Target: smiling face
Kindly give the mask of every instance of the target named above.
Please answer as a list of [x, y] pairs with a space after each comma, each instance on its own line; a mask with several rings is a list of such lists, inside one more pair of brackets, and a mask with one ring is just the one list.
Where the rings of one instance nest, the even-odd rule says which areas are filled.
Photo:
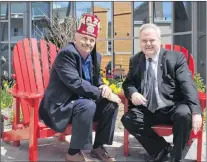
[[155, 29], [151, 28], [147, 28], [143, 30], [142, 30], [140, 34], [140, 47], [143, 52], [147, 57], [151, 57], [156, 54], [157, 54], [158, 51], [161, 45], [161, 42]]
[[91, 53], [95, 45], [96, 40], [95, 38], [91, 36], [78, 33], [75, 34], [75, 39], [74, 43], [77, 49], [81, 55], [84, 59]]

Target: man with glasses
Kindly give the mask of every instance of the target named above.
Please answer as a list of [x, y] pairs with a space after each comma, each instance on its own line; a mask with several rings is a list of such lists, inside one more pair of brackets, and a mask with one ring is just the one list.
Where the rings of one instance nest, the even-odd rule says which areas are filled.
[[92, 145], [92, 121], [98, 121], [95, 139], [91, 153], [91, 156], [103, 161], [115, 161], [107, 152], [103, 145], [105, 144], [112, 145], [116, 119], [117, 117], [118, 105], [121, 101], [117, 95], [112, 93], [111, 89], [103, 83], [100, 74], [101, 55], [96, 50], [95, 46], [100, 27], [100, 20], [94, 15], [84, 14], [80, 20], [80, 24], [75, 35], [75, 39], [74, 43], [70, 43], [60, 51], [55, 60], [51, 71], [50, 80], [39, 109], [39, 115], [46, 125], [58, 132], [64, 132], [69, 122], [72, 123], [72, 133], [69, 150], [65, 157], [66, 161], [88, 161], [81, 150], [91, 149]]
[[[123, 115], [121, 120], [124, 126], [128, 131], [128, 132], [134, 136], [151, 156], [150, 162], [161, 162], [165, 160], [170, 152], [172, 162], [179, 162], [183, 160], [183, 156], [182, 153], [186, 144], [188, 141], [192, 127], [194, 129], [195, 135], [201, 127], [202, 121], [201, 114], [201, 110], [198, 97], [198, 93], [190, 71], [189, 70], [184, 55], [181, 53], [168, 50], [161, 48], [161, 30], [154, 24], [143, 24], [140, 29], [140, 44], [141, 52], [131, 57], [129, 71], [126, 79], [123, 84], [124, 93], [129, 100], [129, 111]], [[158, 124], [169, 124], [173, 126], [173, 147], [168, 143], [166, 142], [164, 138], [155, 133], [151, 127]]]

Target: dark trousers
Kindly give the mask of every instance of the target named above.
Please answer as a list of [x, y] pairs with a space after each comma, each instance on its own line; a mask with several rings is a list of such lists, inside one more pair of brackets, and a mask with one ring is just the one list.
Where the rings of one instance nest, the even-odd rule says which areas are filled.
[[111, 102], [106, 99], [102, 99], [97, 103], [96, 104], [93, 100], [85, 99], [77, 99], [79, 100], [75, 100], [72, 117], [72, 133], [70, 145], [70, 148], [75, 149], [80, 149], [82, 150], [87, 149], [91, 149], [92, 147], [92, 127], [93, 121], [97, 121], [98, 123], [96, 131], [95, 142], [97, 142], [103, 144], [111, 145], [113, 141], [114, 132], [116, 119], [117, 118], [118, 106], [116, 103]]
[[182, 160], [182, 153], [189, 138], [192, 127], [192, 115], [190, 109], [187, 105], [183, 104], [182, 104], [177, 105], [172, 107], [168, 107], [155, 111], [155, 113], [151, 113], [146, 107], [140, 106], [131, 109], [126, 113], [123, 116], [121, 120], [124, 126], [128, 131], [128, 132], [134, 136], [151, 156], [157, 155], [166, 145], [167, 147], [167, 143], [164, 138], [155, 133], [151, 127], [154, 125], [161, 124], [168, 124], [173, 125], [173, 142], [174, 146], [172, 154], [176, 160]]

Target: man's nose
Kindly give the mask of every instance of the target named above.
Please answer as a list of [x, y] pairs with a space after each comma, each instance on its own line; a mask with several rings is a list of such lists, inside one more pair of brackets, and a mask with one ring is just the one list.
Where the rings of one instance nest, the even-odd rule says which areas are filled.
[[90, 40], [86, 40], [86, 44], [90, 44]]
[[150, 41], [147, 41], [147, 45], [151, 45]]

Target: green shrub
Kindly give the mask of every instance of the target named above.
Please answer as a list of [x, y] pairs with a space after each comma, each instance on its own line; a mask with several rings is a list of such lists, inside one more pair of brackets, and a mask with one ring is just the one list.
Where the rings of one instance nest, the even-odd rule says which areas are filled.
[[3, 83], [3, 88], [0, 89], [0, 93], [1, 105], [0, 104], [2, 110], [3, 109], [8, 107], [11, 107], [13, 103], [13, 99], [12, 95], [10, 95], [8, 91], [9, 87], [8, 82], [4, 80]]
[[200, 92], [205, 92], [206, 90], [206, 88], [203, 82], [203, 80], [200, 75], [200, 73], [196, 73], [194, 76], [194, 81], [197, 87], [197, 90]]

